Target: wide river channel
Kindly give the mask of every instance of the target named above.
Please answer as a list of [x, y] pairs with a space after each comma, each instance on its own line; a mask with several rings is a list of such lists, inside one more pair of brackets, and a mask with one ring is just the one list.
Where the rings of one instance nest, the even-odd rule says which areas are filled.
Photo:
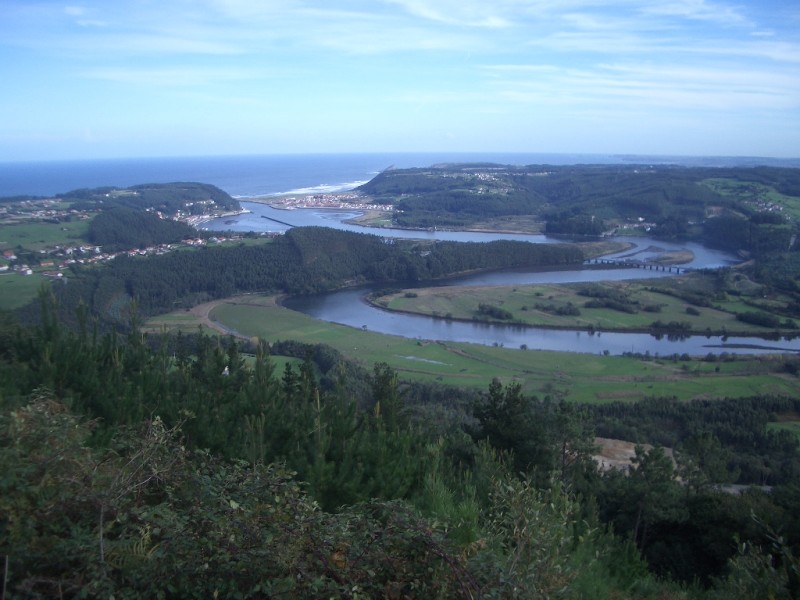
[[[385, 311], [372, 306], [363, 299], [373, 288], [366, 286], [317, 295], [291, 298], [284, 305], [319, 319], [376, 332], [415, 339], [465, 342], [498, 346], [571, 352], [621, 354], [628, 352], [665, 356], [676, 353], [694, 355], [729, 353], [761, 354], [768, 353], [800, 352], [800, 338], [723, 337], [697, 335], [675, 340], [644, 333], [593, 332], [465, 322]], [[543, 243], [564, 241], [542, 235], [505, 234], [441, 231], [412, 231], [396, 229], [371, 229], [343, 222], [361, 214], [356, 211], [321, 209], [279, 210], [260, 203], [242, 202], [242, 207], [250, 212], [205, 223], [201, 227], [213, 231], [284, 231], [294, 226], [324, 226], [362, 233], [375, 233], [387, 238], [403, 238], [479, 242], [501, 239]], [[468, 276], [431, 284], [439, 286], [520, 285], [539, 283], [563, 283], [652, 278], [674, 276], [670, 272], [633, 268], [598, 269], [577, 268], [570, 270], [509, 270]], [[662, 252], [686, 249], [693, 253], [694, 260], [682, 266], [694, 268], [718, 268], [738, 263], [735, 256], [694, 243], [673, 243], [642, 237], [623, 237], [611, 239], [636, 244], [636, 247], [606, 258], [628, 257], [644, 261]]]

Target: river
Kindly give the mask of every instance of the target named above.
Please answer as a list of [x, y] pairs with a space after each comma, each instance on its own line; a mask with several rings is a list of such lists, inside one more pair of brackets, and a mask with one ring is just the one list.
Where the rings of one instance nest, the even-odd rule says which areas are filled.
[[[363, 299], [372, 287], [362, 287], [318, 295], [290, 298], [284, 305], [319, 319], [386, 334], [418, 339], [463, 342], [519, 348], [620, 355], [627, 352], [655, 355], [689, 354], [693, 356], [724, 353], [752, 354], [800, 352], [800, 338], [791, 339], [780, 337], [770, 340], [754, 337], [690, 336], [676, 340], [642, 333], [594, 332], [562, 330], [495, 324], [459, 322], [381, 310], [370, 305]], [[293, 226], [325, 226], [363, 233], [374, 233], [386, 237], [481, 242], [503, 239], [544, 243], [564, 241], [542, 235], [508, 234], [444, 231], [413, 231], [397, 229], [372, 229], [344, 223], [360, 214], [356, 211], [321, 209], [280, 210], [258, 203], [242, 202], [249, 213], [208, 222], [202, 226], [210, 230], [254, 231], [284, 231]], [[516, 270], [485, 273], [450, 280], [440, 285], [520, 285], [538, 283], [562, 283], [651, 278], [670, 276], [668, 272], [632, 268], [604, 270], [577, 268], [568, 270]], [[643, 237], [620, 237], [611, 239], [633, 243], [636, 247], [606, 258], [630, 258], [645, 260], [664, 251], [691, 250], [695, 258], [684, 266], [695, 268], [718, 268], [737, 263], [735, 256], [694, 243], [674, 243]]]

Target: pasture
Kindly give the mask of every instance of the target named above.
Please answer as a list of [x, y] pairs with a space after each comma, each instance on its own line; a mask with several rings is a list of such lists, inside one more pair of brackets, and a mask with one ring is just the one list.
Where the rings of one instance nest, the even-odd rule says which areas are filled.
[[[712, 292], [704, 286], [701, 277], [691, 276], [666, 280], [614, 281], [586, 284], [540, 284], [534, 285], [448, 288], [440, 287], [405, 290], [373, 299], [374, 303], [386, 309], [454, 319], [504, 321], [496, 317], [490, 319], [481, 306], [495, 307], [506, 317], [505, 321], [527, 325], [571, 329], [621, 331], [628, 330], [647, 331], [657, 322], [664, 324], [679, 323], [688, 331], [701, 334], [718, 333], [753, 335], [773, 333], [774, 329], [737, 320], [737, 314], [756, 310], [769, 311], [770, 306], [763, 300]], [[702, 299], [707, 306], [699, 305], [691, 296]], [[774, 306], [778, 306], [781, 300], [776, 300]]]
[[75, 220], [67, 222], [54, 223], [42, 221], [32, 221], [21, 223], [0, 225], [0, 250], [23, 248], [27, 250], [37, 252], [41, 250], [53, 248], [58, 245], [85, 245], [89, 224], [89, 220]]
[[21, 307], [35, 299], [42, 285], [49, 285], [49, 280], [36, 273], [26, 276], [13, 272], [0, 274], [0, 310], [12, 310]]
[[360, 329], [324, 322], [280, 306], [274, 297], [263, 297], [252, 295], [220, 301], [209, 307], [207, 322], [201, 316], [192, 321], [185, 311], [151, 319], [146, 323], [150, 330], [169, 329], [171, 325], [195, 332], [198, 327], [221, 326], [247, 338], [257, 337], [268, 342], [291, 339], [311, 344], [318, 343], [326, 344], [340, 351], [345, 357], [371, 369], [374, 363], [385, 362], [397, 371], [403, 380], [434, 381], [454, 386], [487, 389], [493, 378], [499, 378], [503, 383], [520, 382], [525, 393], [541, 397], [548, 395], [578, 402], [601, 403], [623, 400], [632, 401], [651, 396], [673, 396], [683, 400], [698, 398], [742, 397], [758, 394], [797, 394], [800, 389], [800, 379], [783, 371], [786, 358], [777, 356], [736, 358], [722, 362], [698, 360], [683, 361], [669, 358], [642, 360], [628, 357], [513, 349], [470, 344], [416, 340], [384, 335]]

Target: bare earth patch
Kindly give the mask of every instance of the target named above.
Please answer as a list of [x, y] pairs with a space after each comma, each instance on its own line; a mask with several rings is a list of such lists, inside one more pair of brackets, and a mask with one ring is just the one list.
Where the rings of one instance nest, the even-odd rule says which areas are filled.
[[[632, 465], [632, 460], [635, 456], [636, 443], [616, 439], [596, 437], [594, 440], [595, 445], [599, 447], [598, 453], [593, 456], [602, 471], [608, 471], [613, 469], [617, 469], [626, 471], [630, 469]], [[664, 448], [665, 454], [674, 461], [673, 449], [669, 448]], [[653, 446], [646, 444], [640, 444], [647, 451], [651, 450]]]
[[[186, 311], [187, 319], [181, 319], [181, 328], [206, 328], [225, 335], [231, 335], [243, 339], [249, 338], [235, 332], [216, 321], [211, 316], [212, 311], [218, 306], [224, 304], [254, 305], [261, 306], [275, 305], [274, 298], [267, 298], [255, 296], [241, 296], [216, 300], [197, 305]], [[160, 331], [163, 326], [175, 325], [175, 321], [167, 316], [162, 320], [156, 317], [149, 320], [149, 325], [142, 330], [152, 333]]]

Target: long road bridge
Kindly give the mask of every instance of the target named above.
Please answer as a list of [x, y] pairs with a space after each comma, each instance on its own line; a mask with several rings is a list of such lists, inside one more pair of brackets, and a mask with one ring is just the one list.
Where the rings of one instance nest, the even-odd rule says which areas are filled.
[[270, 217], [263, 215], [260, 217], [289, 227], [295, 227], [295, 226], [289, 223]]
[[590, 265], [595, 265], [608, 266], [620, 268], [637, 268], [645, 270], [658, 271], [680, 274], [691, 272], [692, 268], [674, 265], [663, 265], [655, 263], [649, 263], [640, 261], [626, 260], [619, 260], [600, 258], [586, 260], [583, 264]]

